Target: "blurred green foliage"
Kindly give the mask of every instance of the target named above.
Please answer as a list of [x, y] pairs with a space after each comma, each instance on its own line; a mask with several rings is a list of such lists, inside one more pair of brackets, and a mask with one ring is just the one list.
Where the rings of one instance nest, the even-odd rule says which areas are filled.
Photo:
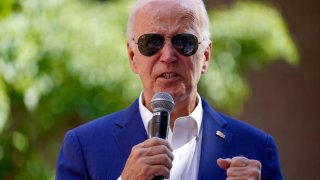
[[203, 78], [201, 84], [201, 88], [207, 98], [213, 101], [216, 106], [235, 114], [241, 112], [244, 99], [249, 95], [249, 86], [244, 78], [244, 74], [248, 68], [252, 68], [258, 70], [275, 61], [281, 59], [286, 61], [292, 65], [297, 66], [299, 62], [299, 55], [295, 45], [291, 37], [286, 24], [281, 15], [275, 8], [268, 5], [252, 1], [237, 1], [229, 8], [221, 8], [209, 12], [212, 25], [211, 30], [213, 45], [212, 59], [210, 69]]
[[[0, 0], [0, 179], [53, 179], [56, 159], [63, 136], [67, 130], [94, 118], [119, 110], [129, 105], [140, 94], [141, 86], [138, 77], [131, 72], [127, 59], [125, 34], [127, 17], [133, 0], [123, 0], [101, 1], [59, 0]], [[298, 53], [287, 29], [286, 25], [281, 16], [274, 8], [260, 3], [248, 2], [237, 2], [230, 8], [211, 11], [213, 51], [210, 69], [204, 76], [200, 84], [200, 91], [214, 106], [227, 110], [232, 113], [240, 110], [244, 100], [248, 94], [249, 88], [243, 76], [247, 68], [261, 69], [266, 65], [276, 60], [282, 59], [293, 65], [298, 65]]]

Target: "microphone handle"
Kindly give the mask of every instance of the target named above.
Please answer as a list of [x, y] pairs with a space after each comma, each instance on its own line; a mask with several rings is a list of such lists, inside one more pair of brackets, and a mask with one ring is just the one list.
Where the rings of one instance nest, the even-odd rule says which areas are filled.
[[156, 176], [151, 180], [164, 180], [164, 177], [162, 176]]
[[[158, 137], [163, 139], [167, 139], [168, 130], [170, 119], [170, 113], [165, 111], [158, 111], [160, 112], [155, 112], [153, 113], [152, 124], [151, 136], [154, 137]], [[165, 178], [162, 176], [156, 176], [152, 179], [155, 180], [162, 180]]]
[[157, 112], [154, 112], [153, 115], [152, 122], [151, 137], [158, 137], [166, 140], [167, 138], [168, 131], [170, 118], [170, 113], [165, 111], [161, 111]]

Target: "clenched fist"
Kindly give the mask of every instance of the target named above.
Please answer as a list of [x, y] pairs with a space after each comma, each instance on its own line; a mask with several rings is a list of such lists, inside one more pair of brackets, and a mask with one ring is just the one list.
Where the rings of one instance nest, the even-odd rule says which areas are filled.
[[217, 161], [218, 166], [226, 171], [227, 176], [227, 180], [231, 180], [235, 179], [240, 180], [240, 179], [247, 180], [260, 180], [261, 178], [261, 163], [258, 161], [249, 159], [243, 156], [238, 156], [231, 159], [229, 158], [225, 159], [219, 158]]
[[169, 178], [170, 174], [170, 170], [172, 166], [173, 157], [172, 150], [168, 142], [164, 140], [159, 138], [153, 137], [133, 147], [125, 165], [124, 169], [121, 175], [122, 180], [141, 180], [152, 179], [153, 177], [162, 175], [166, 178]]

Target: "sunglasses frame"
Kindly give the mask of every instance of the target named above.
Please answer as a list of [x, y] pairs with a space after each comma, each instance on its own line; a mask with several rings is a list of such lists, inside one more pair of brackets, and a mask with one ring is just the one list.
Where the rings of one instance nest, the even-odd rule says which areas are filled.
[[[143, 55], [146, 56], [151, 56], [155, 55], [158, 51], [162, 49], [165, 44], [166, 40], [165, 42], [166, 37], [161, 34], [153, 33], [145, 33], [147, 34], [143, 34], [138, 38], [138, 42], [135, 42], [136, 45], [138, 45], [139, 52]], [[196, 53], [198, 49], [198, 45], [202, 43], [203, 40], [199, 42], [197, 36], [194, 35], [189, 33], [182, 33], [178, 34], [172, 35], [170, 41], [175, 50], [176, 50], [181, 54], [185, 56], [191, 56]], [[152, 49], [150, 50], [149, 48], [149, 51], [143, 47], [144, 41], [142, 41], [144, 37], [145, 38], [149, 36], [153, 36], [159, 38], [161, 44], [159, 46]], [[178, 48], [174, 43], [175, 38], [180, 38], [189, 38], [190, 41], [188, 42], [192, 42], [192, 49], [189, 53], [185, 53], [185, 48]], [[184, 43], [183, 47], [187, 46]]]

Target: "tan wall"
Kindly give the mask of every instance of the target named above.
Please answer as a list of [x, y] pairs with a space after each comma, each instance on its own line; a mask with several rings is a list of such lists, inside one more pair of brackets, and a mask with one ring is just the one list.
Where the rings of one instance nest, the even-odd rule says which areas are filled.
[[[244, 113], [238, 117], [262, 129], [271, 134], [275, 137], [279, 148], [282, 167], [286, 179], [291, 180], [319, 179], [318, 174], [320, 167], [320, 64], [319, 56], [320, 52], [320, 1], [278, 0], [274, 0], [269, 2], [277, 6], [287, 21], [290, 29], [299, 47], [301, 55], [301, 63], [298, 68], [294, 68], [284, 62], [280, 61], [268, 67], [260, 72], [251, 71], [247, 72], [247, 79], [251, 87], [251, 96], [245, 106]], [[215, 5], [227, 2], [223, 0], [207, 0], [206, 3]]]

